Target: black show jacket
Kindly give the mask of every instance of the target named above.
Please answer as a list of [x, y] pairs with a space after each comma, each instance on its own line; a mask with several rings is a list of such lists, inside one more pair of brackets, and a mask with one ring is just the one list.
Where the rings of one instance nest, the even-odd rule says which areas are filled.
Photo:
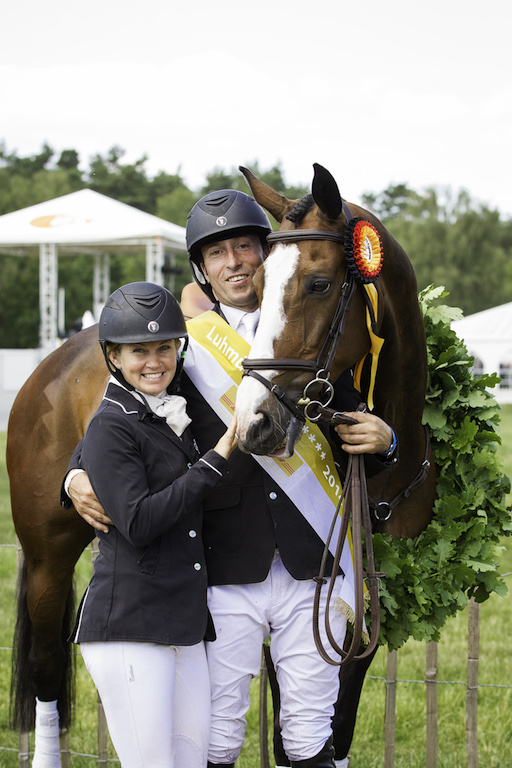
[[205, 496], [228, 470], [227, 461], [211, 450], [200, 461], [189, 428], [179, 437], [160, 419], [151, 413], [128, 392], [111, 383], [81, 443], [81, 467], [86, 470], [96, 495], [115, 524], [106, 535], [98, 531], [100, 543], [93, 576], [80, 608], [72, 640], [76, 642], [126, 640], [178, 645], [193, 645], [204, 638], [213, 639], [214, 633], [206, 602], [207, 577], [202, 538], [202, 503]]

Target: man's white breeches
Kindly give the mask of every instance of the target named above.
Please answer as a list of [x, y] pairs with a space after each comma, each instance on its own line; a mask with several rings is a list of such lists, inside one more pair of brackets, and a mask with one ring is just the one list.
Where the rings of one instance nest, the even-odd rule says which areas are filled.
[[[209, 587], [208, 601], [215, 625], [218, 640], [206, 644], [212, 691], [212, 722], [209, 759], [213, 764], [234, 763], [238, 757], [243, 743], [246, 725], [245, 716], [249, 706], [250, 680], [260, 672], [263, 641], [271, 634], [270, 650], [275, 667], [281, 695], [281, 725], [284, 748], [290, 760], [303, 760], [314, 756], [321, 750], [331, 733], [331, 721], [339, 688], [339, 668], [323, 661], [315, 646], [312, 627], [313, 604], [316, 582], [312, 580], [299, 581], [292, 578], [276, 553], [269, 575], [263, 583]], [[330, 617], [332, 633], [338, 644], [342, 647], [346, 626], [345, 618], [331, 607]], [[321, 617], [325, 607], [327, 588], [326, 584], [322, 589]], [[321, 621], [321, 635], [326, 645], [325, 632]], [[331, 656], [338, 658], [332, 651]]]

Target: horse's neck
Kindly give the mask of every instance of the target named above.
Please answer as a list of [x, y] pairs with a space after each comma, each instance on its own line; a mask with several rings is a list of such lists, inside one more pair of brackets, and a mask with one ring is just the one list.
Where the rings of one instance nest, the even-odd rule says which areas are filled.
[[400, 454], [403, 464], [415, 463], [423, 456], [425, 445], [424, 431], [422, 422], [427, 372], [426, 351], [423, 322], [417, 306], [411, 303], [409, 322], [399, 329], [393, 321], [385, 324], [385, 341], [380, 356], [375, 387], [375, 412], [395, 429], [401, 443]]

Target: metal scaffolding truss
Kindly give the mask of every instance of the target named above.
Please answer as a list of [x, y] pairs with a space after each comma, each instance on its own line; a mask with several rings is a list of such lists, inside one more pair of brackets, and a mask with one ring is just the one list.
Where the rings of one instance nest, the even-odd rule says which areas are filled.
[[57, 257], [57, 248], [55, 244], [49, 243], [40, 244], [40, 346], [44, 349], [50, 349], [55, 348], [56, 341], [58, 337], [57, 318], [58, 296]]

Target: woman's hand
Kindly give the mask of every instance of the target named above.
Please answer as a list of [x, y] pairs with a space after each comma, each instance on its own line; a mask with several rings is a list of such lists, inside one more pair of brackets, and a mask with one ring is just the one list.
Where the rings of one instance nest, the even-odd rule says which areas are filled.
[[224, 458], [228, 459], [231, 454], [238, 444], [238, 439], [236, 435], [236, 429], [237, 423], [236, 416], [233, 417], [227, 430], [218, 442], [214, 448], [214, 450]]

